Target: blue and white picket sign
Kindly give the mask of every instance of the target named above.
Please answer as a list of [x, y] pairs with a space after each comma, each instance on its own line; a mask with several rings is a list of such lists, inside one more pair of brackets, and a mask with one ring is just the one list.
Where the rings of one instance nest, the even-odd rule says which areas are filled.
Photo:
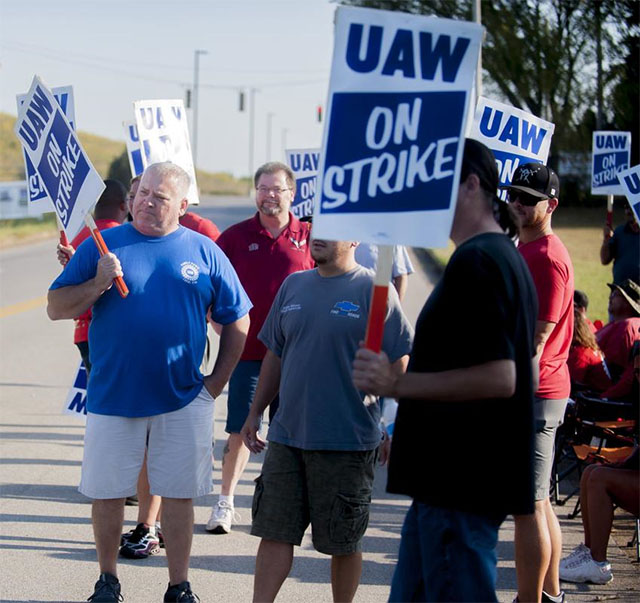
[[384, 245], [400, 244], [435, 247], [447, 244], [455, 207], [466, 126], [467, 109], [474, 80], [483, 28], [475, 23], [362, 8], [337, 7], [336, 14], [334, 51], [314, 213], [314, 236], [332, 240], [355, 240]]
[[86, 421], [87, 409], [86, 411], [87, 393], [87, 375], [85, 367], [82, 361], [80, 361], [73, 384], [68, 393], [63, 409], [63, 414], [71, 415]]
[[594, 131], [592, 142], [592, 173], [591, 194], [596, 195], [620, 195], [625, 193], [619, 181], [617, 175], [630, 167], [631, 132], [603, 131]]
[[71, 240], [84, 225], [84, 218], [89, 214], [105, 187], [103, 180], [82, 148], [72, 127], [51, 91], [38, 76], [34, 76], [31, 87], [18, 114], [14, 130], [50, 198], [67, 236]]
[[[491, 99], [479, 97], [469, 136], [483, 143], [493, 151], [500, 176], [500, 185], [510, 185], [514, 172], [521, 163], [536, 162], [546, 164], [555, 127], [554, 124], [524, 111]], [[506, 191], [502, 191], [502, 195], [506, 197]]]
[[618, 179], [625, 195], [632, 209], [636, 222], [640, 225], [640, 165], [638, 165], [618, 173]]
[[136, 176], [140, 174], [144, 171], [144, 167], [141, 154], [141, 148], [136, 122], [123, 122], [123, 126], [125, 133], [125, 139], [129, 163], [132, 176]]
[[292, 213], [298, 218], [300, 218], [313, 215], [313, 205], [315, 196], [320, 150], [316, 149], [293, 149], [285, 150], [285, 154], [287, 163], [294, 173], [296, 180], [296, 191], [294, 199], [291, 206]]
[[189, 204], [199, 204], [199, 199], [195, 171], [193, 163], [186, 112], [182, 100], [142, 100], [134, 102], [134, 109], [140, 144], [142, 152], [141, 157], [144, 168], [154, 163], [169, 161], [181, 166], [189, 175], [191, 179], [191, 184], [188, 194]]
[[[29, 213], [33, 211], [41, 213], [49, 212], [53, 211], [53, 202], [49, 197], [34, 167], [23, 148], [23, 156], [25, 164], [25, 171], [29, 195], [28, 203]], [[75, 130], [75, 113], [73, 91], [72, 86], [63, 86], [59, 87], [53, 87], [51, 91], [71, 125]], [[20, 94], [16, 96], [18, 113], [27, 95]]]

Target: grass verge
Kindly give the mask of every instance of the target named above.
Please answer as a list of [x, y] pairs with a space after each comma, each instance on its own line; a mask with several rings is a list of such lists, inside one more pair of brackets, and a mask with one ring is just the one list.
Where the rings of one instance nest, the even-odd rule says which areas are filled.
[[[599, 253], [606, 214], [605, 208], [593, 208], [565, 207], [559, 206], [553, 217], [553, 229], [568, 249], [574, 268], [575, 287], [587, 293], [590, 301], [588, 314], [591, 320], [601, 319], [605, 324], [608, 319], [608, 300], [610, 289], [605, 285], [612, 281], [611, 265], [601, 266]], [[430, 250], [436, 261], [444, 267], [455, 249], [451, 241], [447, 248]], [[616, 209], [614, 216], [614, 225], [621, 224], [625, 218], [622, 210]]]
[[43, 214], [42, 219], [38, 218], [32, 218], [0, 220], [0, 250], [17, 245], [54, 237], [57, 235], [57, 228], [54, 213]]

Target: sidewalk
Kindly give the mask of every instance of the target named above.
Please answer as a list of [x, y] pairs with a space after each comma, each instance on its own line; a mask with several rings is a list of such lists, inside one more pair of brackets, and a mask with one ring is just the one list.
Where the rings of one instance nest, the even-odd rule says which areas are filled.
[[[72, 328], [71, 322], [50, 323], [40, 307], [2, 323], [2, 367], [0, 371], [0, 517], [2, 521], [0, 540], [0, 599], [9, 603], [83, 601], [91, 594], [98, 572], [91, 528], [89, 502], [77, 492], [82, 454], [83, 424], [59, 413], [77, 362], [77, 353], [70, 343]], [[215, 497], [210, 495], [197, 499], [190, 580], [203, 603], [215, 600], [234, 602], [251, 601], [254, 563], [258, 540], [249, 534], [253, 481], [260, 471], [261, 457], [253, 456], [236, 493], [236, 506], [242, 519], [230, 535], [210, 535], [203, 530]], [[385, 469], [378, 469], [370, 525], [364, 541], [364, 567], [356, 602], [386, 602], [397, 552], [401, 527], [408, 500], [384, 493]], [[621, 513], [608, 550], [615, 578], [608, 586], [564, 585], [569, 601], [636, 601], [639, 597], [638, 565], [632, 562], [632, 549], [621, 548], [630, 537], [631, 521]], [[296, 549], [293, 569], [277, 600], [285, 602], [318, 602], [331, 600], [328, 559], [314, 551], [307, 535], [301, 547]], [[161, 602], [167, 581], [165, 552], [143, 561], [122, 560], [119, 571], [126, 602]], [[499, 601], [511, 602], [515, 594], [515, 571], [513, 557], [513, 523], [508, 520], [500, 532], [498, 586]], [[421, 269], [411, 279], [405, 308], [413, 323], [432, 286]], [[215, 402], [216, 459], [215, 482], [219, 488], [227, 392]], [[581, 521], [563, 519], [572, 508], [573, 499], [567, 507], [557, 509], [562, 525], [566, 553], [581, 541]], [[126, 529], [135, 525], [136, 507], [125, 508]], [[13, 348], [11, 354], [6, 353], [8, 340]]]

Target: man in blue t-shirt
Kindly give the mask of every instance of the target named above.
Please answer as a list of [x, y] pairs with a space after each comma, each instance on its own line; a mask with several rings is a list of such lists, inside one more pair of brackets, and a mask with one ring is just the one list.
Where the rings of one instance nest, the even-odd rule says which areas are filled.
[[[208, 493], [212, 485], [213, 401], [222, 391], [242, 352], [248, 329], [251, 304], [227, 258], [209, 238], [179, 226], [178, 218], [186, 211], [189, 175], [173, 163], [159, 163], [148, 167], [143, 176], [133, 206], [133, 221], [102, 233], [110, 252], [101, 257], [91, 240], [80, 245], [64, 271], [50, 287], [47, 312], [52, 320], [73, 318], [93, 305], [93, 317], [89, 332], [92, 372], [88, 387], [86, 433], [80, 492], [93, 499], [92, 519], [101, 574], [91, 601], [121, 601], [116, 562], [119, 548], [125, 498], [135, 493], [137, 479], [147, 450], [147, 466], [151, 493], [163, 498], [163, 533], [166, 544], [170, 583], [164, 601], [197, 601], [187, 580], [193, 521], [193, 498]], [[213, 320], [222, 325], [219, 354], [211, 375], [203, 376], [199, 369], [206, 341], [206, 316], [209, 309]], [[116, 276], [123, 276], [130, 292], [122, 299], [113, 285]]]

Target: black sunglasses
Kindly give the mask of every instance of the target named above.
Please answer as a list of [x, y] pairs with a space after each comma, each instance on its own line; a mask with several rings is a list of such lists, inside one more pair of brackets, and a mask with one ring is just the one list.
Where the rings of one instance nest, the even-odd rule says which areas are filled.
[[507, 189], [507, 202], [512, 203], [519, 199], [520, 205], [532, 207], [538, 203], [549, 199], [545, 198], [539, 198], [527, 193], [521, 191], [516, 189]]

